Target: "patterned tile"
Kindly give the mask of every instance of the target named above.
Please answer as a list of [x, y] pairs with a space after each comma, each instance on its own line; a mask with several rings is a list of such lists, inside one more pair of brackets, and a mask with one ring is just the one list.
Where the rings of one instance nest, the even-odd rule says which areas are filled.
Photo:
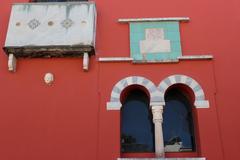
[[66, 19], [61, 22], [62, 27], [66, 28], [66, 29], [70, 28], [73, 24], [74, 22], [70, 19]]
[[33, 19], [29, 21], [28, 24], [29, 28], [33, 30], [37, 28], [41, 23], [36, 19]]

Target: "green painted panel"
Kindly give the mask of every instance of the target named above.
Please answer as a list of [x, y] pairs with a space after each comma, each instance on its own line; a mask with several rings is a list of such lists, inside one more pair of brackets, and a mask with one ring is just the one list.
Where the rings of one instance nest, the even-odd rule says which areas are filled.
[[180, 37], [179, 26], [179, 22], [136, 22], [130, 23], [130, 36], [131, 56], [134, 60], [141, 61], [154, 61], [173, 60], [177, 59], [177, 57], [182, 55], [181, 48]]

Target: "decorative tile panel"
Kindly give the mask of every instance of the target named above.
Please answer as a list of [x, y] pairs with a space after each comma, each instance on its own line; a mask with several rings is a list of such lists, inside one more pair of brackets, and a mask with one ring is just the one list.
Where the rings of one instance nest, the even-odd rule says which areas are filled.
[[180, 38], [179, 26], [179, 22], [174, 21], [172, 22], [131, 22], [130, 25], [130, 39], [131, 53], [131, 57], [136, 61], [157, 61], [172, 60], [176, 60], [177, 58], [178, 57], [182, 55], [181, 49]]

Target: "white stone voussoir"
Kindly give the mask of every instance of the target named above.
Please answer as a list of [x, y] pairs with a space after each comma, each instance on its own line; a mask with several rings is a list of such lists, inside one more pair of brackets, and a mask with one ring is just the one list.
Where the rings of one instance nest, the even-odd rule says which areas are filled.
[[129, 77], [123, 78], [123, 79], [116, 83], [116, 84], [113, 88], [111, 94], [110, 102], [107, 103], [107, 110], [120, 110], [121, 106], [122, 106], [120, 100], [121, 92], [126, 88], [131, 85], [139, 85], [144, 87], [149, 92], [150, 96], [150, 102], [158, 100], [160, 100], [160, 96], [156, 93], [158, 93], [158, 89], [153, 82], [144, 77], [138, 76], [131, 76]]
[[187, 86], [193, 90], [195, 96], [195, 100], [194, 104], [196, 108], [209, 108], [209, 103], [206, 99], [205, 101], [205, 95], [203, 90], [199, 83], [197, 81], [190, 77], [185, 75], [175, 74], [177, 75], [172, 75], [168, 77], [161, 81], [158, 87], [159, 90], [161, 94], [160, 95], [161, 99], [165, 99], [164, 98], [165, 93], [169, 87], [175, 84], [183, 84]]

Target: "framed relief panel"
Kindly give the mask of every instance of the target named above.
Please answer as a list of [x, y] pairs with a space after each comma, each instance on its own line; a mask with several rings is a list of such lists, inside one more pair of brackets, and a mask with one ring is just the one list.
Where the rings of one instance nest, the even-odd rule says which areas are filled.
[[136, 61], [147, 61], [151, 62], [160, 61], [166, 61], [177, 60], [177, 56], [178, 57], [182, 55], [180, 39], [179, 25], [179, 21], [165, 21], [163, 22], [131, 22], [130, 25], [130, 47], [131, 57]]

